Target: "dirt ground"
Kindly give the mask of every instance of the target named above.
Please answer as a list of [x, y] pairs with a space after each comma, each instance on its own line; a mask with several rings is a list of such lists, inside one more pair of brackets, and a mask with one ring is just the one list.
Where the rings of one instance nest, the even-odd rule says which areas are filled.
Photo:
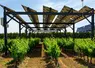
[[[45, 55], [43, 47], [44, 48], [42, 45], [39, 45], [33, 49], [31, 53], [27, 54], [25, 58], [17, 67], [18, 68], [56, 68], [53, 61], [52, 61], [46, 56]], [[60, 68], [91, 68], [95, 68], [94, 66], [95, 66], [95, 64], [93, 67], [91, 67], [82, 60], [78, 59], [77, 57], [70, 54], [68, 54], [64, 52], [63, 51], [58, 59], [59, 64]], [[4, 57], [0, 56], [0, 68], [16, 68], [13, 64], [9, 65], [6, 64], [12, 60], [12, 58], [8, 57]]]

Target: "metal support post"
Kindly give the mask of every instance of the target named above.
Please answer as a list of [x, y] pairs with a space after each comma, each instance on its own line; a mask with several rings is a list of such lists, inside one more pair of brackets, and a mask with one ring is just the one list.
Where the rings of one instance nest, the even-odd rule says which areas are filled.
[[21, 39], [21, 24], [19, 22], [19, 36]]
[[6, 8], [4, 6], [4, 17], [3, 21], [4, 25], [4, 39], [5, 51], [5, 55], [7, 55], [8, 48], [7, 47], [7, 19], [6, 12]]
[[65, 27], [65, 33], [64, 31], [65, 37], [66, 39], [67, 37], [67, 33], [66, 35], [67, 31]]
[[26, 26], [25, 32], [26, 34], [26, 39], [28, 34], [27, 29], [27, 24]]
[[91, 27], [91, 38], [93, 41], [94, 35], [94, 9], [92, 9], [92, 13], [93, 13], [91, 17], [92, 17], [91, 20], [92, 20]]
[[73, 24], [73, 41], [75, 41], [75, 24]]
[[29, 37], [30, 39], [31, 31], [30, 33], [31, 30], [29, 28]]

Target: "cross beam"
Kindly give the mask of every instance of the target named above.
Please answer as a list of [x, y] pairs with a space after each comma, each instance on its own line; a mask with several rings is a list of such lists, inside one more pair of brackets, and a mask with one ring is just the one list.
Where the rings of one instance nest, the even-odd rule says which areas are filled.
[[93, 15], [93, 13], [89, 13], [85, 12], [82, 13], [74, 12], [69, 13], [65, 12], [62, 13], [61, 11], [61, 13], [57, 12], [6, 12], [6, 14], [10, 14], [17, 15], [17, 14], [22, 15]]

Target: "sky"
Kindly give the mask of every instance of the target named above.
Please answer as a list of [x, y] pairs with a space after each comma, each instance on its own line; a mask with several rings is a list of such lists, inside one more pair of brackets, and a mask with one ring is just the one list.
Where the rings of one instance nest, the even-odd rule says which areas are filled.
[[[75, 9], [76, 10], [78, 10], [82, 8], [82, 4], [81, 0], [0, 0], [0, 4], [1, 4], [10, 8], [16, 11], [24, 11], [24, 10], [21, 5], [24, 5], [29, 7], [39, 12], [42, 12], [43, 10], [43, 5], [54, 8], [55, 9], [59, 11], [59, 13], [64, 6], [65, 5]], [[11, 20], [10, 24], [9, 22], [8, 33], [18, 32], [19, 31], [18, 27], [19, 27], [18, 23], [14, 22], [16, 21]], [[84, 0], [83, 6], [84, 5], [85, 7], [85, 5], [95, 9], [95, 0]], [[89, 24], [87, 20], [83, 20], [83, 21], [76, 23], [75, 28], [76, 31], [78, 29], [76, 28]], [[21, 16], [24, 20], [29, 22], [30, 21], [28, 17], [29, 16]], [[1, 6], [0, 9], [0, 18], [3, 17], [3, 10]], [[0, 25], [0, 33], [3, 33], [4, 32], [4, 28]], [[68, 33], [69, 32], [72, 32], [72, 29], [71, 28], [67, 28]], [[39, 21], [42, 21], [42, 16], [39, 16]], [[21, 31], [23, 32], [26, 30], [24, 29]], [[88, 18], [89, 20], [91, 19], [89, 18]]]

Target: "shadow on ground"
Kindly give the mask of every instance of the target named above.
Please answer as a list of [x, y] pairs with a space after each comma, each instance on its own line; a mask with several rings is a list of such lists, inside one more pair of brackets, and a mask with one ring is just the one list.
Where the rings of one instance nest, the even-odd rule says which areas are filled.
[[44, 57], [43, 61], [47, 62], [46, 63], [46, 64], [45, 68], [55, 68], [54, 61], [51, 60], [50, 57]]
[[95, 68], [95, 64], [92, 64], [87, 62], [82, 59], [76, 58], [75, 61], [76, 61], [80, 64], [85, 65], [83, 66], [88, 66], [88, 68]]
[[34, 47], [31, 51], [31, 52], [26, 55], [31, 58], [34, 57], [41, 57], [41, 49], [42, 51], [41, 47]]

